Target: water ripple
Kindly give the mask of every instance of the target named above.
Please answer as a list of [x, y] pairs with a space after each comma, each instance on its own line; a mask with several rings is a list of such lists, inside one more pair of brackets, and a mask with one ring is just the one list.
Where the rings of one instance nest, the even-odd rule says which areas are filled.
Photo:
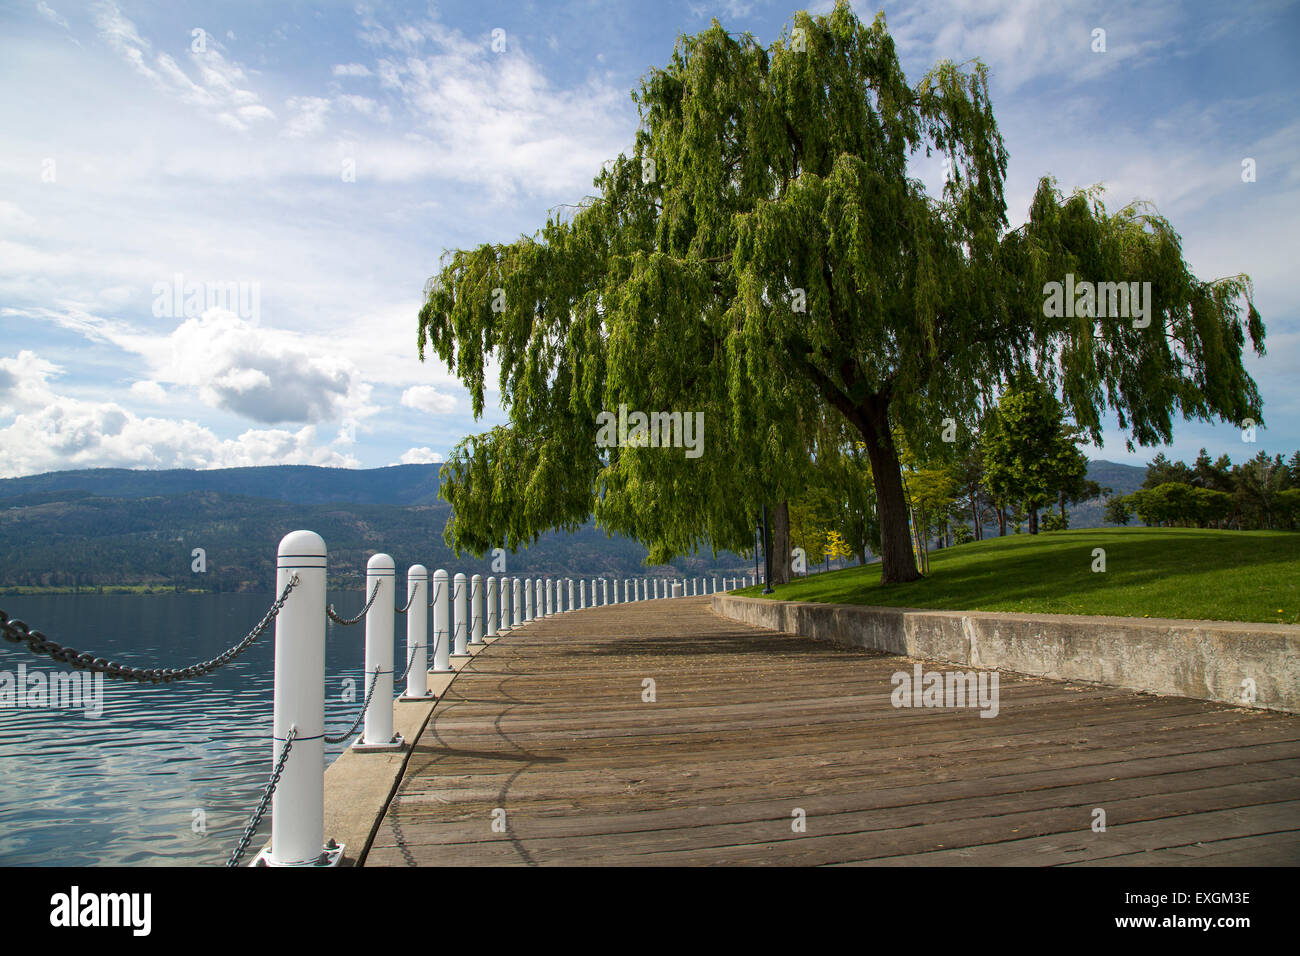
[[[0, 708], [0, 865], [217, 865], [225, 862], [270, 774], [274, 628], [270, 629], [238, 660], [209, 676], [175, 685], [130, 685], [104, 680], [102, 715], [92, 716], [77, 708]], [[237, 642], [264, 613], [274, 596], [238, 594], [208, 595], [112, 595], [4, 596], [4, 609], [64, 645], [139, 666], [177, 667], [210, 658]], [[360, 703], [342, 699], [346, 680], [363, 693], [361, 624], [342, 635], [333, 624], [327, 630], [326, 727], [335, 733], [350, 724]], [[62, 666], [6, 642], [0, 645], [0, 672], [54, 673]], [[255, 848], [269, 836], [269, 813], [251, 844]], [[357, 596], [349, 592], [328, 596], [338, 606], [348, 606]], [[405, 634], [398, 622], [395, 657], [404, 656]], [[326, 765], [344, 749], [339, 744], [326, 746]], [[194, 832], [201, 817], [205, 832]]]

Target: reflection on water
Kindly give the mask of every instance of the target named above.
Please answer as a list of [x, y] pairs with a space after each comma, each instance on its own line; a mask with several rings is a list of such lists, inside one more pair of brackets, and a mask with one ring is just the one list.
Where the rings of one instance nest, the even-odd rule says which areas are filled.
[[[0, 705], [0, 865], [222, 865], [238, 840], [270, 774], [274, 624], [241, 657], [210, 675], [169, 685], [143, 685], [104, 679], [102, 715], [88, 716], [85, 708], [17, 708]], [[271, 594], [0, 596], [0, 607], [58, 643], [133, 666], [180, 667], [213, 657], [242, 639], [275, 600]], [[326, 683], [326, 731], [336, 735], [351, 725], [365, 692], [362, 680], [364, 623], [345, 629], [329, 623], [327, 634]], [[23, 647], [0, 640], [0, 671], [67, 672], [67, 666], [32, 654]], [[329, 594], [339, 613], [349, 617], [363, 606], [360, 591]], [[405, 665], [405, 630], [400, 617], [396, 629], [398, 671]], [[245, 859], [249, 859], [269, 835], [269, 811]], [[347, 744], [326, 745], [327, 765]], [[356, 700], [344, 701], [344, 680], [352, 682]], [[200, 819], [207, 833], [194, 832]]]

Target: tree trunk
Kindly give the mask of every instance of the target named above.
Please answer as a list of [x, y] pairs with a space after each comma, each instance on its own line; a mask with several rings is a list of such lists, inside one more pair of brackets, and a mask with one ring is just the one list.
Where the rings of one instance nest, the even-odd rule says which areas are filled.
[[1006, 536], [1007, 532], [1007, 515], [1003, 503], [999, 502], [997, 505], [997, 511], [999, 530], [999, 536]]
[[791, 580], [791, 565], [792, 557], [789, 530], [789, 500], [780, 502], [775, 508], [769, 510], [769, 518], [771, 523], [770, 534], [772, 541], [771, 584], [788, 584]]
[[1031, 507], [1029, 512], [1028, 521], [1028, 528], [1029, 534], [1034, 535], [1038, 534], [1038, 511], [1037, 507]]
[[886, 395], [879, 394], [867, 397], [852, 418], [862, 437], [869, 458], [881, 529], [882, 584], [903, 583], [918, 580], [921, 576], [916, 567], [908, 521], [909, 510], [903, 488], [900, 463], [888, 424], [888, 399]]

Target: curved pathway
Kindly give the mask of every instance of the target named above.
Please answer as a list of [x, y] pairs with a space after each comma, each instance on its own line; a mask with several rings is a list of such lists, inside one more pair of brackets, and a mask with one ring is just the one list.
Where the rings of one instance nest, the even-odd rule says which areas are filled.
[[[463, 666], [416, 741], [396, 793], [380, 821], [363, 865], [699, 865], [712, 864], [1059, 865], [1300, 864], [1300, 717], [1092, 686], [1001, 674], [998, 716], [981, 719], [978, 709], [894, 708], [891, 675], [914, 668], [911, 660], [753, 628], [715, 615], [703, 597], [640, 602], [578, 611], [531, 623], [501, 637]], [[1104, 809], [1105, 832], [1092, 829]]]

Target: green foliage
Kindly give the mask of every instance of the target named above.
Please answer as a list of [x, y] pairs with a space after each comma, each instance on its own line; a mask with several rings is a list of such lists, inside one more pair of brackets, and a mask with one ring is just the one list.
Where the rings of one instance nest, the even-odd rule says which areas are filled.
[[[1061, 396], [1067, 413], [1098, 442], [1105, 407], [1143, 444], [1170, 438], [1173, 416], [1261, 420], [1257, 390], [1240, 361], [1247, 336], [1261, 354], [1264, 331], [1245, 276], [1204, 283], [1187, 271], [1173, 227], [1155, 211], [1134, 205], [1109, 214], [1094, 191], [1062, 195], [1050, 179], [1041, 180], [1025, 225], [1008, 233], [1003, 190], [1008, 156], [993, 115], [986, 68], [976, 60], [968, 71], [945, 60], [909, 86], [882, 15], [867, 26], [841, 1], [826, 17], [797, 13], [785, 35], [765, 49], [714, 24], [696, 36], [680, 38], [666, 67], [648, 71], [634, 97], [641, 115], [634, 150], [609, 162], [595, 180], [597, 194], [518, 241], [450, 252], [428, 286], [417, 329], [420, 357], [431, 347], [470, 390], [476, 416], [482, 413], [487, 361], [495, 358], [508, 425], [468, 439], [454, 450], [441, 491], [456, 509], [445, 540], [476, 553], [497, 542], [525, 545], [549, 528], [574, 528], [593, 513], [602, 527], [646, 542], [655, 561], [708, 546], [746, 549], [761, 504], [798, 499], [809, 490], [823, 416], [831, 410], [856, 432], [870, 465], [886, 583], [915, 578], [895, 435], [899, 430], [922, 459], [938, 457], [939, 423], [949, 416], [973, 428], [1002, 384], [1027, 362]], [[597, 448], [596, 417], [623, 404], [639, 410], [695, 410], [705, 415], [708, 450], [698, 460], [652, 448]], [[1153, 288], [1152, 324], [1043, 314], [1044, 286], [1070, 272], [1087, 281], [1150, 281]], [[921, 150], [942, 155], [951, 173], [940, 197], [929, 196], [908, 172], [908, 159]], [[1051, 491], [1027, 473], [1034, 501]]]
[[1133, 512], [1133, 504], [1127, 496], [1117, 495], [1112, 497], [1107, 501], [1104, 514], [1105, 520], [1108, 523], [1126, 526], [1132, 518]]
[[1061, 531], [1068, 530], [1068, 517], [1063, 514], [1059, 514], [1049, 510], [1043, 517], [1041, 529], [1045, 532]]
[[995, 408], [987, 416], [980, 436], [986, 485], [998, 499], [1022, 501], [1031, 512], [1045, 505], [1063, 490], [1080, 488], [1086, 474], [1087, 460], [1073, 443], [1071, 430], [1064, 423], [1062, 405], [1040, 379], [1027, 370], [1021, 370], [1014, 377]]
[[1294, 527], [1292, 475], [1280, 454], [1271, 459], [1262, 451], [1247, 463], [1234, 466], [1226, 454], [1212, 463], [1203, 448], [1193, 468], [1189, 468], [1181, 461], [1171, 462], [1161, 453], [1149, 464], [1145, 486], [1123, 500], [1150, 526], [1229, 526], [1240, 529], [1288, 529]]

